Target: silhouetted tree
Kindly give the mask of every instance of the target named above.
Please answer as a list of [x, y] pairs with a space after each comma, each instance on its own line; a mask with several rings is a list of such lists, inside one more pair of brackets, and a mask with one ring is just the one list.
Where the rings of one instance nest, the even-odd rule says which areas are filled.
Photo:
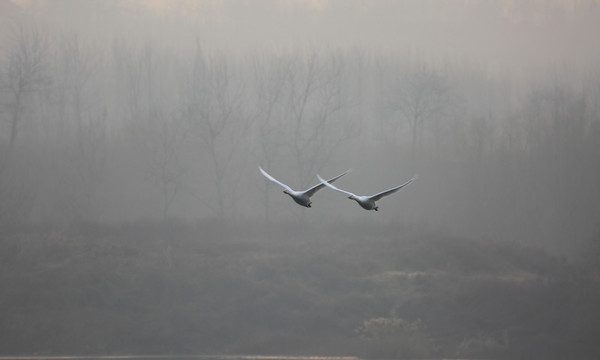
[[56, 79], [52, 98], [55, 102], [57, 129], [53, 137], [65, 143], [64, 150], [56, 160], [56, 167], [61, 170], [58, 175], [62, 180], [56, 185], [62, 188], [62, 202], [67, 209], [70, 217], [80, 219], [90, 219], [93, 206], [93, 197], [104, 176], [104, 168], [107, 158], [107, 112], [105, 103], [99, 103], [98, 98], [101, 92], [96, 76], [99, 76], [99, 60], [91, 50], [85, 47], [77, 36], [63, 38], [58, 47], [58, 55], [55, 66], [56, 72]]
[[286, 104], [289, 108], [289, 131], [288, 136], [291, 155], [295, 160], [295, 168], [299, 177], [306, 186], [309, 181], [314, 179], [314, 173], [318, 172], [318, 166], [328, 160], [332, 153], [344, 138], [344, 127], [350, 127], [335, 116], [346, 103], [342, 97], [341, 80], [343, 73], [343, 59], [333, 54], [329, 56], [323, 56], [316, 50], [308, 52], [305, 57], [299, 56], [293, 59], [286, 75]]
[[161, 114], [157, 112], [155, 121], [152, 122], [151, 137], [149, 140], [152, 145], [147, 149], [152, 155], [152, 163], [150, 173], [152, 177], [158, 186], [162, 197], [162, 214], [163, 220], [167, 219], [168, 212], [177, 195], [182, 187], [182, 178], [186, 172], [185, 169], [184, 158], [182, 154], [186, 140], [186, 130], [181, 119], [174, 117], [166, 118]]
[[402, 120], [406, 121], [409, 127], [411, 136], [411, 146], [413, 154], [418, 146], [422, 136], [423, 127], [426, 122], [437, 120], [444, 117], [452, 104], [452, 102], [449, 83], [443, 75], [433, 68], [423, 63], [422, 62], [399, 79], [391, 101], [392, 108], [400, 112]]
[[235, 157], [239, 154], [238, 150], [242, 144], [248, 129], [250, 117], [245, 115], [241, 110], [244, 92], [244, 85], [234, 66], [222, 55], [206, 56], [197, 42], [195, 52], [188, 77], [184, 115], [193, 133], [199, 141], [201, 148], [207, 152], [210, 165], [206, 166], [202, 165], [202, 173], [212, 175], [216, 199], [217, 211], [218, 215], [225, 215], [231, 208], [239, 176], [230, 172]]
[[6, 105], [9, 111], [9, 124], [10, 128], [9, 143], [9, 152], [13, 149], [22, 122], [26, 116], [27, 103], [30, 95], [38, 91], [49, 81], [47, 63], [48, 55], [46, 38], [42, 32], [35, 27], [24, 24], [18, 24], [13, 29], [11, 45], [7, 55], [7, 67], [4, 71], [5, 73], [3, 86], [8, 95], [8, 101]]
[[[290, 59], [286, 57], [278, 57], [271, 59], [266, 59], [262, 61], [255, 59], [252, 68], [254, 77], [253, 82], [255, 88], [254, 95], [255, 113], [256, 125], [258, 129], [258, 144], [259, 158], [264, 161], [263, 165], [268, 169], [283, 155], [279, 150], [285, 146], [284, 131], [285, 125], [282, 119], [284, 112], [281, 102], [284, 96], [285, 84], [285, 77], [287, 68], [290, 64]], [[271, 184], [266, 182], [264, 191], [265, 213], [265, 218], [268, 223], [269, 217], [269, 189]]]

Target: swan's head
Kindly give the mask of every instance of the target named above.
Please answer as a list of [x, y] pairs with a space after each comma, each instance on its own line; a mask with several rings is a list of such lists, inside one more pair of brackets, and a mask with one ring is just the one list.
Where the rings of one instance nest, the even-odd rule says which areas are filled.
[[290, 195], [288, 191], [289, 190], [283, 190], [283, 193], [289, 195]]
[[354, 196], [350, 195], [349, 197], [348, 195], [348, 199], [350, 199], [355, 200]]

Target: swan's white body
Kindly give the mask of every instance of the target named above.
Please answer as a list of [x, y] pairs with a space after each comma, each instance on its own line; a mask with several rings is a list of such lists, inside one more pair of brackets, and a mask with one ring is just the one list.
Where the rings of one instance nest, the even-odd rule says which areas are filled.
[[[279, 185], [284, 188], [283, 193], [288, 195], [298, 204], [302, 206], [310, 208], [312, 203], [310, 197], [314, 195], [317, 191], [321, 189], [325, 186], [321, 183], [314, 186], [306, 190], [302, 191], [296, 191], [287, 185], [279, 181], [273, 177], [265, 171], [259, 166], [259, 169], [264, 176], [269, 180]], [[348, 173], [347, 171], [331, 179], [327, 180], [327, 183], [331, 183]]]
[[317, 174], [318, 179], [321, 181], [322, 185], [326, 186], [332, 189], [350, 196], [348, 198], [356, 201], [363, 209], [370, 210], [378, 211], [375, 201], [380, 200], [382, 197], [390, 195], [401, 189], [412, 182], [417, 179], [416, 175], [404, 184], [398, 186], [378, 193], [370, 196], [360, 196], [350, 192], [338, 188], [332, 185], [324, 180]]

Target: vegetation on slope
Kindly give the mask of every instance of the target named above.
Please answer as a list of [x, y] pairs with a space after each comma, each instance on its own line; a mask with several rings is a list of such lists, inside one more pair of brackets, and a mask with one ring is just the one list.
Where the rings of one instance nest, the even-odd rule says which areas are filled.
[[600, 288], [595, 273], [535, 249], [508, 243], [475, 241], [424, 233], [392, 224], [378, 230], [363, 224], [305, 229], [292, 225], [270, 226], [268, 232], [254, 226], [238, 226], [206, 222], [195, 224], [159, 224], [143, 223], [118, 226], [83, 225], [60, 231], [44, 228], [4, 233], [0, 242], [1, 270], [0, 286], [2, 349], [7, 354], [41, 353], [46, 354], [188, 353], [311, 354], [356, 355], [377, 358], [398, 358], [430, 356], [507, 356], [514, 357], [590, 355], [599, 351], [593, 336], [600, 328]]

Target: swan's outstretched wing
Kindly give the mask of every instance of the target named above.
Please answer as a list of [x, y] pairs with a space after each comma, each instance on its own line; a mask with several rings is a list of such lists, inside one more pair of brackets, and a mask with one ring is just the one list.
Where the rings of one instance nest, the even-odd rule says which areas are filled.
[[[306, 196], [310, 197], [314, 195], [317, 191], [321, 189], [326, 186], [322, 183], [320, 183], [305, 191]], [[330, 179], [325, 182], [330, 183], [331, 183], [335, 181], [349, 172], [349, 170], [345, 172]]]
[[279, 181], [273, 177], [265, 171], [259, 166], [259, 169], [264, 176], [271, 181], [281, 186], [285, 189], [291, 192], [295, 192], [289, 186]]
[[330, 188], [339, 192], [344, 193], [348, 195], [356, 197], [356, 195], [352, 193], [338, 188], [334, 186], [327, 182], [323, 179], [317, 173], [317, 176], [320, 182], [324, 185]]
[[412, 182], [418, 178], [416, 174], [415, 176], [405, 183], [401, 185], [381, 192], [373, 195], [369, 197], [371, 200], [376, 201], [380, 199], [385, 196], [390, 195], [401, 189]]

